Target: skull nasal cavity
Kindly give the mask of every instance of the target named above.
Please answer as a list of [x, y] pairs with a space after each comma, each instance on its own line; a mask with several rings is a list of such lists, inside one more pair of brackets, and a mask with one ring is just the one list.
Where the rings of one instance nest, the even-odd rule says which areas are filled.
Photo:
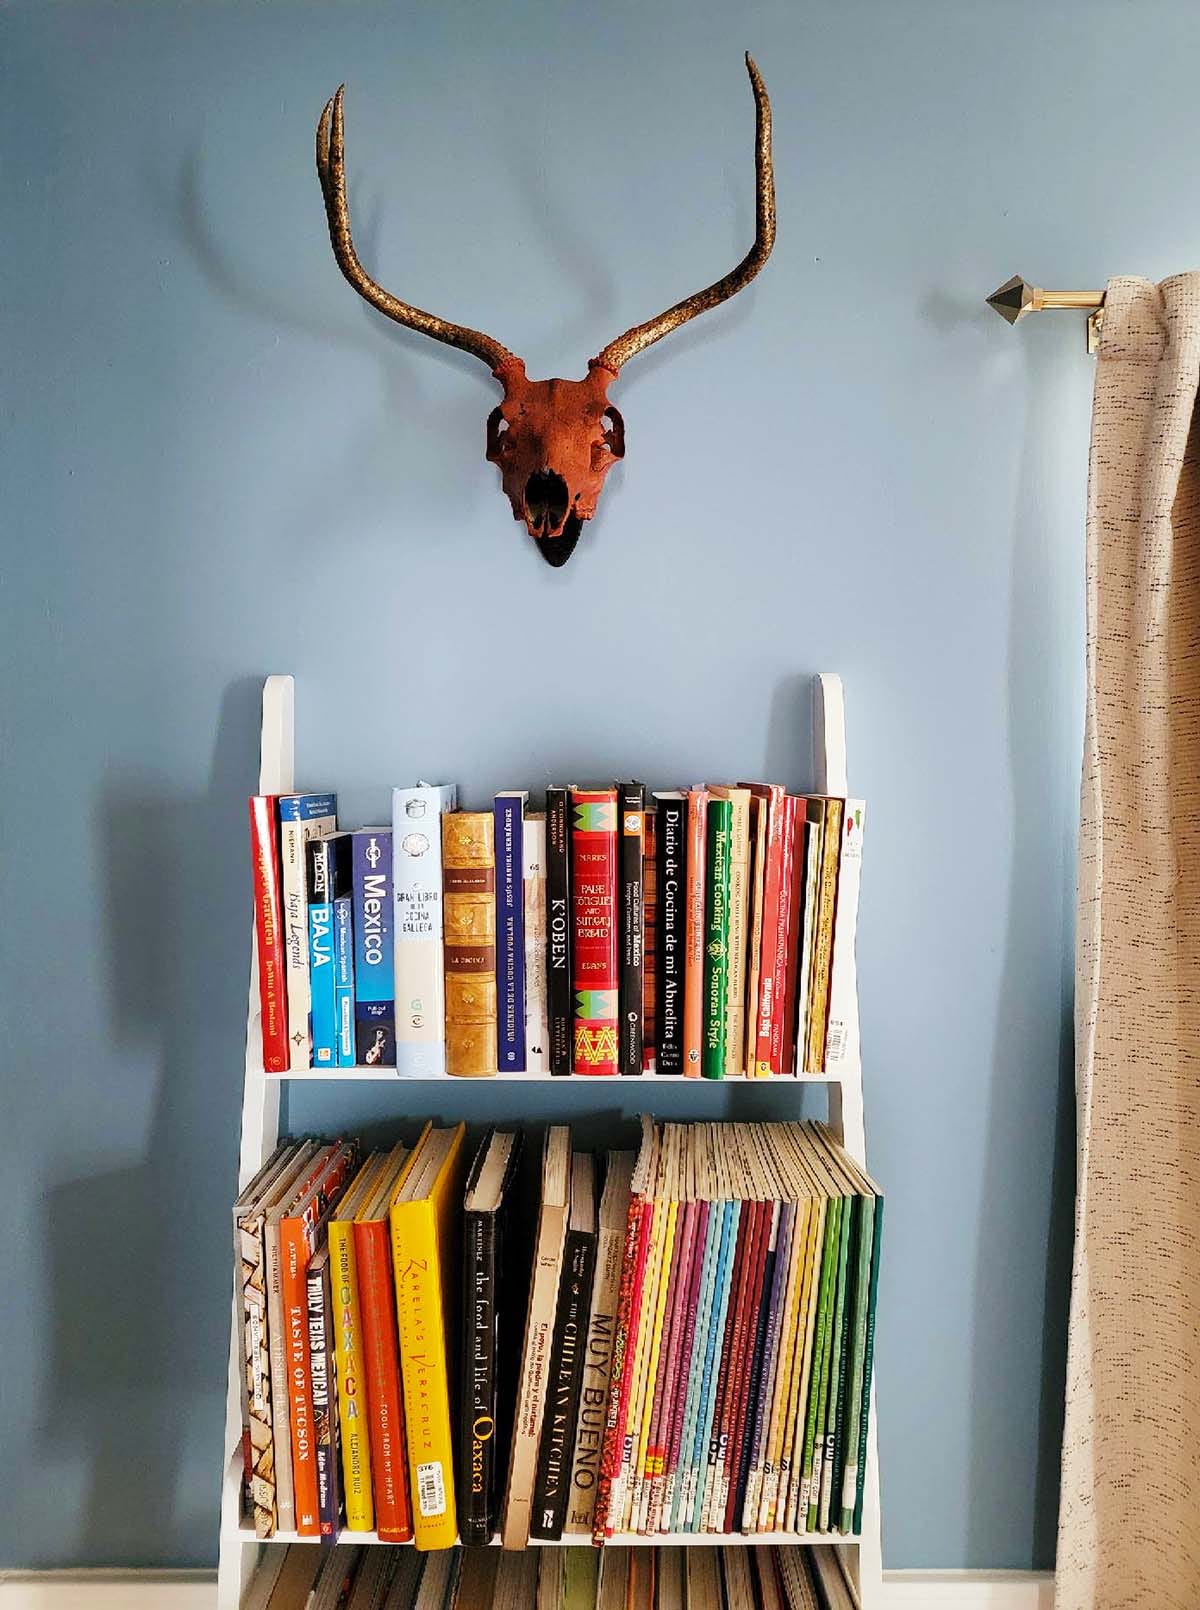
[[566, 518], [569, 502], [567, 485], [561, 476], [552, 471], [542, 470], [531, 475], [525, 488], [525, 501], [527, 516], [533, 527], [540, 531], [556, 530]]

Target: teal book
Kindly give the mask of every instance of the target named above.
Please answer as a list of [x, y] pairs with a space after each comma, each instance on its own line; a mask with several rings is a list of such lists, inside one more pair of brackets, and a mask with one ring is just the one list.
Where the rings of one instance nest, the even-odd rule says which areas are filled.
[[729, 800], [709, 797], [707, 814], [707, 871], [705, 908], [702, 1041], [701, 1071], [706, 1078], [724, 1078], [726, 1059], [731, 867], [730, 846], [733, 806]]
[[884, 1201], [882, 1195], [876, 1195], [874, 1211], [874, 1241], [872, 1254], [868, 1302], [858, 1448], [858, 1460], [852, 1530], [856, 1534], [861, 1533], [873, 1358]]
[[830, 1339], [828, 1372], [829, 1380], [827, 1402], [822, 1426], [823, 1436], [818, 1438], [819, 1461], [815, 1459], [813, 1499], [810, 1503], [810, 1516], [815, 1503], [815, 1518], [810, 1524], [820, 1531], [830, 1530], [834, 1454], [839, 1396], [842, 1391], [842, 1379], [847, 1291], [847, 1275], [854, 1232], [857, 1198], [845, 1195], [842, 1199], [842, 1216], [837, 1277]]
[[716, 1405], [718, 1374], [733, 1278], [738, 1232], [743, 1204], [738, 1200], [727, 1204], [727, 1231], [718, 1268], [708, 1346], [706, 1351], [689, 1492], [686, 1501], [682, 1530], [695, 1532], [700, 1530], [703, 1492], [708, 1465], [708, 1451]]
[[846, 1391], [846, 1413], [839, 1458], [835, 1462], [835, 1478], [838, 1497], [838, 1527], [843, 1533], [852, 1530], [858, 1478], [858, 1453], [864, 1370], [876, 1199], [868, 1194], [860, 1198], [858, 1235], [855, 1248], [854, 1301], [850, 1324], [850, 1363]]

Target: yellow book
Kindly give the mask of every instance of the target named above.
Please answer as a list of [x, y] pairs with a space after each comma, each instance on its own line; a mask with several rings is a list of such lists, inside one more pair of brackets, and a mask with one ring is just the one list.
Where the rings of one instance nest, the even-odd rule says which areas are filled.
[[729, 786], [709, 786], [709, 795], [730, 801], [732, 807], [729, 846], [730, 867], [725, 1075], [740, 1075], [745, 1071], [747, 986], [750, 889], [750, 792], [748, 788]]
[[785, 1417], [793, 1364], [809, 1238], [809, 1221], [813, 1205], [808, 1201], [797, 1203], [797, 1216], [784, 1300], [784, 1326], [771, 1406], [766, 1456], [763, 1471], [761, 1500], [756, 1525], [751, 1529], [759, 1531], [773, 1531], [779, 1485], [779, 1467], [785, 1427]]
[[825, 812], [820, 879], [813, 947], [812, 967], [806, 1030], [806, 1050], [803, 1062], [798, 1064], [805, 1072], [824, 1073], [834, 924], [844, 803], [842, 799], [828, 798], [823, 801]]
[[418, 1550], [450, 1549], [457, 1537], [447, 1342], [457, 1332], [452, 1320], [458, 1295], [457, 1248], [463, 1185], [465, 1123], [450, 1129], [428, 1128], [413, 1153], [390, 1207], [390, 1222], [415, 1545]]
[[387, 1159], [386, 1154], [376, 1153], [367, 1159], [339, 1204], [328, 1225], [329, 1263], [332, 1291], [336, 1369], [336, 1385], [347, 1531], [371, 1531], [374, 1525], [366, 1383], [353, 1227], [354, 1214], [374, 1188]]
[[669, 1282], [678, 1218], [678, 1203], [671, 1200], [667, 1205], [667, 1213], [660, 1276], [651, 1335], [646, 1377], [643, 1386], [641, 1421], [633, 1456], [633, 1483], [629, 1507], [631, 1528], [638, 1528], [643, 1493], [647, 1480], [654, 1472], [647, 1469], [647, 1451], [655, 1402], [654, 1386], [657, 1380], [666, 1313]]

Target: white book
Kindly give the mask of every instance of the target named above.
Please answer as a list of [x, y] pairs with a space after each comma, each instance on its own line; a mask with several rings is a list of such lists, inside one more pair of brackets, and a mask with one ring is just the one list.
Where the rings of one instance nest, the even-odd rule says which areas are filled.
[[393, 877], [396, 1065], [398, 1074], [419, 1077], [439, 1076], [446, 1072], [441, 815], [457, 809], [456, 785], [421, 785], [393, 789]]
[[860, 1053], [855, 959], [855, 946], [866, 804], [860, 799], [846, 799], [843, 819], [834, 925], [825, 1067], [828, 1074], [858, 1067]]
[[306, 1070], [312, 1065], [311, 1008], [309, 965], [307, 891], [305, 843], [313, 837], [326, 837], [337, 831], [335, 794], [292, 794], [279, 796], [278, 805], [288, 1018], [290, 1070]]
[[547, 830], [545, 813], [538, 812], [525, 815], [523, 841], [524, 942], [525, 954], [525, 1012], [526, 1072], [546, 1074], [549, 1070], [549, 1035], [547, 989], [546, 913], [547, 907]]

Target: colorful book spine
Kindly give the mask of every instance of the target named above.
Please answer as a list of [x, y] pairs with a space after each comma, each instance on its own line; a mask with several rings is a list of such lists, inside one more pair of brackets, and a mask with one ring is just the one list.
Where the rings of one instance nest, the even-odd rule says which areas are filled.
[[291, 1434], [292, 1476], [296, 1531], [302, 1536], [319, 1536], [319, 1517], [307, 1307], [307, 1272], [309, 1253], [309, 1227], [302, 1220], [285, 1218], [280, 1225], [289, 1414]]
[[700, 1077], [702, 1072], [705, 1017], [706, 896], [707, 868], [707, 819], [708, 795], [705, 789], [692, 789], [687, 796], [687, 821], [685, 902], [684, 1071], [688, 1077]]
[[289, 1033], [289, 1066], [292, 1071], [303, 1071], [311, 1067], [311, 1008], [308, 939], [307, 886], [305, 846], [310, 839], [327, 836], [336, 830], [336, 794], [289, 794], [278, 798], [281, 879]]
[[828, 1014], [830, 971], [832, 956], [834, 918], [836, 907], [844, 800], [828, 799], [820, 802], [824, 808], [824, 825], [816, 922], [813, 944], [813, 954], [804, 1071], [819, 1073], [824, 1072]]
[[446, 1004], [447, 1073], [457, 1076], [474, 1077], [493, 1075], [497, 1070], [494, 822], [492, 812], [455, 812], [443, 818], [444, 945]]
[[732, 807], [729, 800], [713, 796], [708, 801], [707, 822], [707, 885], [705, 905], [705, 939], [702, 1073], [706, 1078], [721, 1078], [725, 1076], [728, 1027], [729, 922], [730, 868], [729, 855]]
[[391, 1254], [386, 1220], [356, 1221], [354, 1230], [367, 1383], [371, 1463], [376, 1529], [382, 1542], [408, 1542], [414, 1537], [409, 1493]]
[[356, 1061], [361, 1066], [396, 1066], [394, 945], [392, 880], [393, 848], [391, 829], [366, 828], [352, 834], [353, 920], [355, 947], [355, 999]]
[[336, 1394], [347, 1530], [370, 1531], [374, 1524], [366, 1388], [366, 1374], [353, 1226], [352, 1221], [333, 1219], [329, 1227], [330, 1270], [333, 1304]]
[[643, 878], [645, 805], [645, 790], [641, 783], [618, 784], [619, 864], [618, 911], [619, 921], [619, 1070], [624, 1076], [642, 1073], [643, 1011], [644, 882]]
[[344, 895], [333, 902], [333, 936], [336, 1048], [336, 1066], [351, 1068], [356, 1065], [353, 903], [353, 895]]
[[547, 978], [547, 823], [544, 813], [534, 812], [526, 815], [524, 823], [523, 880], [525, 962], [525, 1067], [528, 1073], [550, 1072]]
[[747, 1077], [756, 1076], [757, 1020], [761, 975], [767, 810], [767, 803], [751, 791], [749, 806], [750, 849], [749, 864], [749, 900], [747, 978], [744, 1001], [743, 1069]]
[[350, 835], [332, 834], [326, 837], [310, 840], [306, 846], [312, 1045], [312, 1062], [314, 1067], [329, 1069], [337, 1066], [338, 1050], [335, 947], [333, 929], [333, 904], [335, 899], [348, 897], [350, 889]]
[[792, 816], [793, 868], [789, 907], [789, 936], [781, 1048], [782, 1073], [789, 1075], [803, 1071], [803, 1050], [811, 956], [811, 937], [817, 872], [819, 868], [821, 811], [812, 819], [809, 801], [805, 797], [789, 797]]
[[258, 795], [248, 799], [253, 876], [256, 950], [264, 1071], [279, 1073], [288, 1071], [290, 1064], [288, 1032], [284, 937], [277, 823], [278, 797]]
[[321, 1247], [310, 1261], [307, 1276], [307, 1313], [319, 1530], [322, 1538], [334, 1542], [340, 1529], [342, 1514], [338, 1437], [338, 1422], [333, 1381], [333, 1328], [328, 1247]]
[[549, 1062], [551, 1073], [559, 1076], [571, 1074], [573, 1054], [570, 800], [568, 788], [553, 786], [547, 789], [547, 871], [546, 956]]
[[463, 1332], [464, 1350], [463, 1369], [465, 1408], [461, 1420], [458, 1510], [462, 1541], [467, 1547], [490, 1544], [494, 1526], [496, 1408], [496, 1214], [489, 1212], [467, 1212], [464, 1217], [464, 1321]]
[[619, 1467], [623, 1431], [622, 1408], [628, 1389], [627, 1373], [632, 1364], [631, 1346], [636, 1337], [636, 1323], [641, 1292], [639, 1274], [644, 1272], [644, 1260], [647, 1243], [647, 1204], [643, 1197], [635, 1194], [630, 1201], [609, 1373], [608, 1399], [593, 1515], [593, 1541], [599, 1546], [611, 1532], [609, 1513], [613, 1482]]
[[738, 1075], [744, 1071], [744, 1063], [750, 881], [750, 791], [741, 787], [710, 787], [711, 797], [727, 800], [731, 807], [727, 852], [729, 868], [728, 931], [726, 946], [725, 1075]]
[[643, 1029], [642, 1073], [653, 1074], [657, 1072], [658, 1014], [658, 914], [657, 811], [652, 808], [645, 811], [644, 826], [643, 892], [643, 986], [642, 1007]]
[[876, 1196], [873, 1220], [873, 1239], [864, 1352], [864, 1364], [860, 1408], [859, 1432], [852, 1521], [849, 1530], [856, 1534], [861, 1533], [862, 1525], [875, 1335], [884, 1201], [883, 1196]]
[[787, 831], [790, 820], [785, 792], [780, 785], [769, 785], [758, 790], [760, 809], [766, 812], [764, 839], [758, 990], [755, 1012], [753, 1072], [759, 1077], [781, 1072], [782, 1016], [786, 982], [789, 902], [791, 889], [792, 833]]
[[393, 902], [396, 1067], [399, 1074], [417, 1077], [434, 1077], [445, 1073], [445, 1021], [443, 935], [442, 815], [458, 806], [455, 785], [423, 785], [392, 790]]
[[656, 794], [657, 978], [657, 1072], [674, 1076], [684, 1072], [684, 1027], [686, 940], [687, 842], [687, 799], [679, 793]]
[[525, 968], [523, 850], [524, 814], [528, 796], [524, 791], [505, 791], [494, 798], [494, 820], [496, 927], [497, 1041], [498, 1069], [507, 1073], [525, 1071]]
[[618, 1009], [619, 989], [617, 899], [617, 802], [615, 789], [593, 790], [572, 789], [572, 836], [574, 1011], [574, 1066], [577, 1073], [609, 1076], [618, 1072]]
[[570, 1489], [574, 1435], [579, 1408], [596, 1249], [596, 1235], [594, 1231], [568, 1230], [565, 1244], [535, 1480], [529, 1534], [540, 1539], [557, 1540], [562, 1537]]
[[858, 1016], [854, 958], [865, 820], [865, 802], [859, 799], [846, 799], [844, 807], [830, 977], [828, 1025], [825, 1053], [825, 1072], [838, 1073], [857, 1065], [859, 1058]]

